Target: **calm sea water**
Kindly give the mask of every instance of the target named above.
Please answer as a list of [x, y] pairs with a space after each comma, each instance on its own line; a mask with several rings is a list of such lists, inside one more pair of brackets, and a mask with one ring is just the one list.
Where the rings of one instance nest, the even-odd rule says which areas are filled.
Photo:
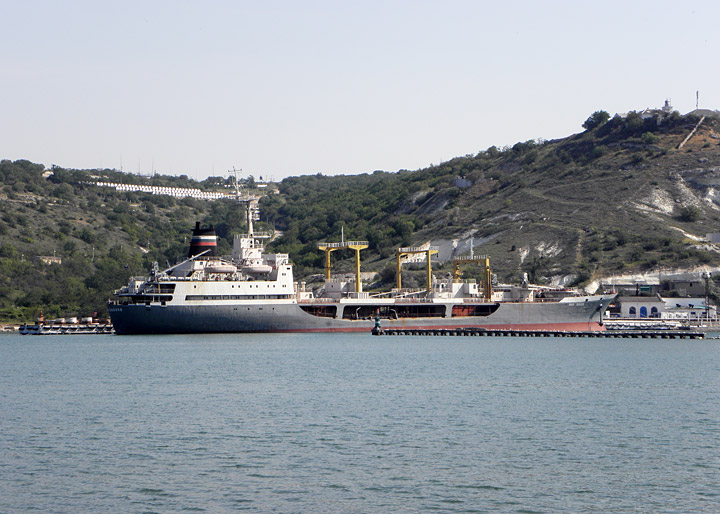
[[285, 513], [342, 512], [665, 513], [720, 512], [720, 341], [609, 340], [422, 337], [415, 338], [324, 335], [116, 336], [0, 336], [0, 512], [274, 512]]

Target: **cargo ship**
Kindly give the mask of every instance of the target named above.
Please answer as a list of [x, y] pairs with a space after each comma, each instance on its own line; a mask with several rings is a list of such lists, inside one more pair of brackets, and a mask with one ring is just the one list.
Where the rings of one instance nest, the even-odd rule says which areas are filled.
[[[346, 241], [318, 244], [319, 249], [326, 252], [326, 273], [324, 287], [315, 292], [293, 278], [293, 267], [287, 253], [265, 254], [264, 242], [270, 235], [253, 231], [253, 211], [248, 202], [247, 215], [248, 233], [234, 237], [232, 256], [217, 256], [217, 237], [212, 227], [202, 227], [197, 222], [193, 232], [187, 259], [161, 272], [156, 262], [147, 277], [131, 277], [126, 286], [115, 292], [107, 306], [116, 334], [228, 333], [241, 332], [370, 332], [378, 319], [384, 328], [427, 329], [458, 328], [485, 328], [519, 330], [587, 331], [604, 330], [603, 313], [615, 295], [569, 296], [525, 283], [515, 286], [493, 285], [488, 257], [461, 258], [457, 263], [473, 261], [485, 267], [484, 277], [479, 285], [475, 280], [462, 280], [457, 272], [447, 279], [432, 279], [430, 260], [435, 251], [432, 247], [398, 249], [398, 286], [388, 293], [372, 293], [361, 290], [359, 251], [368, 245], [362, 241]], [[425, 254], [427, 265], [427, 288], [419, 290], [403, 289], [401, 282], [401, 258], [415, 254]], [[330, 277], [330, 252], [339, 249], [354, 249], [356, 253], [356, 273], [354, 278], [340, 279]]]

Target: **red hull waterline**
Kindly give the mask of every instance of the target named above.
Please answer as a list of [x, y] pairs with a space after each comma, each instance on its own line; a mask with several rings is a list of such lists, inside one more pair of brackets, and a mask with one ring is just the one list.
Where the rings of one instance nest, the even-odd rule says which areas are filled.
[[[502, 324], [486, 326], [480, 325], [458, 325], [454, 326], [442, 325], [427, 325], [403, 324], [384, 327], [389, 329], [428, 330], [482, 329], [485, 330], [510, 330], [546, 332], [585, 332], [606, 331], [605, 325], [598, 322], [576, 322], [574, 323], [557, 323], [527, 324]], [[269, 332], [288, 333], [321, 333], [325, 332], [340, 333], [338, 332], [346, 333], [369, 332], [367, 326], [362, 327], [312, 328], [305, 329], [277, 330], [272, 330]]]

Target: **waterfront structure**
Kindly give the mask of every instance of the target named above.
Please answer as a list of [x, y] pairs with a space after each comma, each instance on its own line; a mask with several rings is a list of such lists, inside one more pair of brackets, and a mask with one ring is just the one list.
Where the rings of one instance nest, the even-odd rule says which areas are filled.
[[658, 294], [648, 296], [618, 296], [618, 302], [620, 306], [620, 317], [627, 319], [636, 319], [651, 318], [673, 320], [693, 320], [701, 318], [716, 319], [716, 306], [708, 305], [705, 298], [697, 297], [662, 297]]

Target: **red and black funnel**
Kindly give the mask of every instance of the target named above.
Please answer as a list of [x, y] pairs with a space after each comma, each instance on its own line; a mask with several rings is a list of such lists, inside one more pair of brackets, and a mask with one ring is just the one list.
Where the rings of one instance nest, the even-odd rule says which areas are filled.
[[192, 257], [208, 250], [211, 251], [205, 254], [207, 256], [217, 256], [217, 237], [214, 229], [212, 225], [202, 228], [200, 226], [200, 222], [196, 222], [195, 228], [193, 229], [191, 241], [188, 254], [188, 258]]

